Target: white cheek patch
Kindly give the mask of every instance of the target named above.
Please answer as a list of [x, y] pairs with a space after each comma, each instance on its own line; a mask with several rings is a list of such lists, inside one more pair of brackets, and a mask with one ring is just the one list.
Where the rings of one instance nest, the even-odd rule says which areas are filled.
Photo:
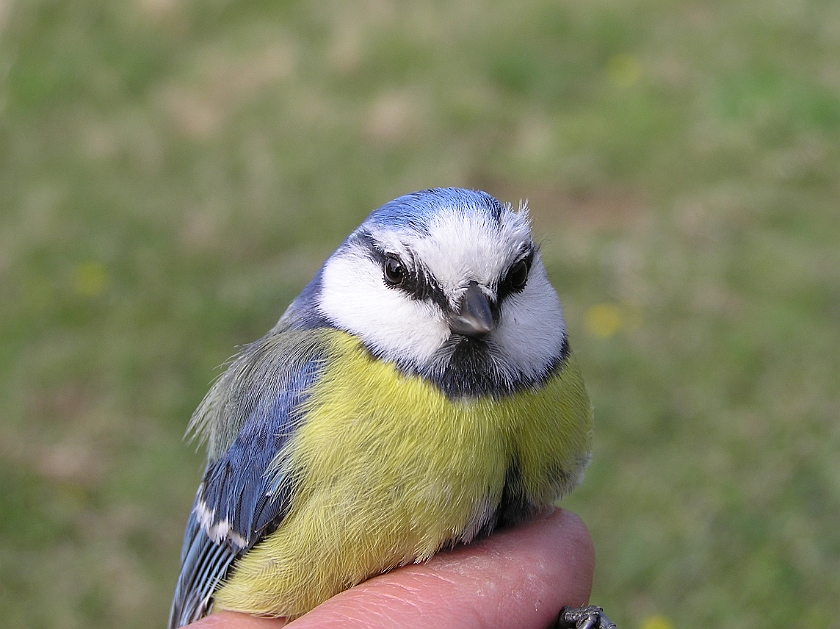
[[533, 378], [538, 378], [543, 370], [560, 356], [566, 332], [564, 318], [559, 300], [553, 288], [550, 284], [544, 267], [538, 256], [535, 256], [526, 286], [521, 292], [508, 295], [501, 305], [499, 325], [492, 335], [492, 340], [502, 354], [507, 364], [515, 365], [524, 373]]
[[380, 355], [391, 360], [408, 360], [421, 364], [427, 361], [449, 336], [449, 329], [442, 311], [434, 303], [413, 299], [403, 291], [385, 285], [382, 268], [362, 252], [349, 249], [329, 259], [323, 272], [319, 306], [322, 314], [335, 325], [361, 338]]

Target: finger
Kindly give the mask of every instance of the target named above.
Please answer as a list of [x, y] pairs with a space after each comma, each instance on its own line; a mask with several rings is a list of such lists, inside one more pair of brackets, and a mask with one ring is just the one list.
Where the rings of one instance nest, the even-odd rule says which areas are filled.
[[[482, 627], [544, 628], [550, 625], [564, 605], [581, 606], [588, 602], [594, 567], [594, 552], [588, 530], [576, 514], [558, 509], [551, 515], [512, 529], [498, 531], [488, 538], [437, 555], [425, 564], [407, 566], [369, 580], [330, 599], [293, 623], [295, 629], [324, 629], [332, 627], [363, 629], [429, 627], [438, 629]], [[285, 626], [285, 619], [267, 619], [229, 612], [218, 612], [192, 626], [203, 629], [271, 629]]]
[[262, 618], [236, 612], [224, 611], [219, 611], [203, 618], [189, 625], [189, 629], [279, 629], [287, 624], [286, 618]]
[[376, 629], [382, 627], [433, 627], [437, 629], [483, 627], [543, 628], [550, 625], [564, 605], [579, 606], [587, 603], [591, 589], [594, 566], [594, 552], [588, 531], [580, 519], [570, 512], [558, 510], [551, 515], [512, 529], [498, 531], [488, 538], [437, 555], [426, 564], [407, 566], [367, 581], [336, 596], [291, 624], [296, 629], [320, 629], [331, 627]]

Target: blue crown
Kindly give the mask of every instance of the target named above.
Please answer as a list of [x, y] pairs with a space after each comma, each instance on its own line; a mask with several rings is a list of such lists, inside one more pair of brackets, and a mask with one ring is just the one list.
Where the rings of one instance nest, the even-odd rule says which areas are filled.
[[390, 228], [407, 228], [426, 234], [431, 217], [444, 208], [460, 209], [465, 212], [484, 212], [497, 224], [504, 209], [500, 202], [486, 192], [455, 188], [433, 188], [403, 195], [387, 203], [371, 213], [364, 223]]

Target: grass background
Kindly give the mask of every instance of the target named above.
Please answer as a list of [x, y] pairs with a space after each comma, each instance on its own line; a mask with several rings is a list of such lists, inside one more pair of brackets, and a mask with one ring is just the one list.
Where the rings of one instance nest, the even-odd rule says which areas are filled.
[[189, 416], [233, 348], [265, 332], [338, 242], [372, 209], [403, 192], [436, 185], [478, 186], [513, 204], [526, 197], [597, 412], [596, 455], [584, 485], [565, 503], [582, 515], [593, 533], [599, 563], [593, 597], [623, 629], [714, 627], [840, 627], [840, 466], [840, 4], [827, 0], [585, 0], [357, 2], [2, 0], [0, 18], [0, 624], [12, 628], [163, 627], [176, 574], [182, 530], [201, 470], [202, 456], [181, 440]]

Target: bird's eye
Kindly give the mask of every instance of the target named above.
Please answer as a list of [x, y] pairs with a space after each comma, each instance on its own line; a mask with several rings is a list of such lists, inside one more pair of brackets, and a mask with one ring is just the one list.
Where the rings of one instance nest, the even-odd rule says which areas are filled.
[[520, 260], [512, 265], [509, 270], [507, 276], [507, 282], [512, 289], [517, 290], [521, 290], [526, 284], [528, 278], [529, 266], [526, 260]]
[[384, 273], [384, 279], [388, 284], [396, 286], [402, 284], [405, 278], [405, 270], [400, 260], [396, 256], [388, 255], [385, 260], [383, 265]]

